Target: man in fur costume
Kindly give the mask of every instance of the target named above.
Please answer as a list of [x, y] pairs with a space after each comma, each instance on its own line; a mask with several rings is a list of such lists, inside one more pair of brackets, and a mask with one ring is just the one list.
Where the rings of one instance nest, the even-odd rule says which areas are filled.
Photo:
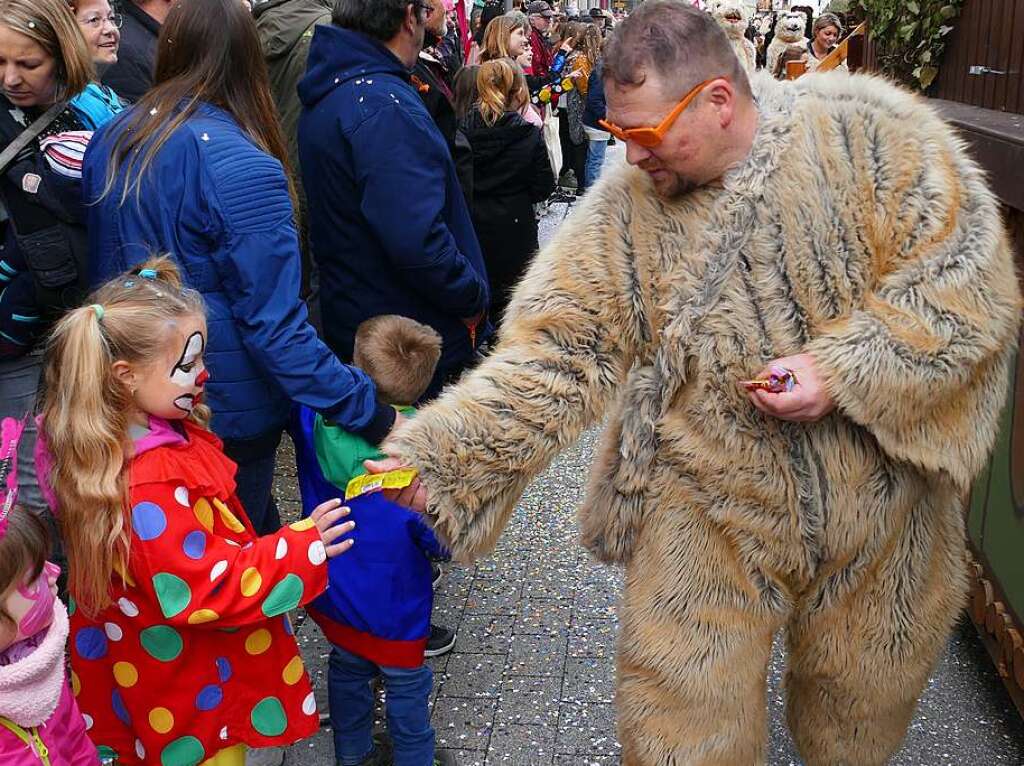
[[[490, 551], [529, 481], [588, 427], [608, 419], [581, 519], [584, 542], [600, 560], [626, 565], [617, 676], [619, 730], [625, 766], [745, 766], [764, 763], [766, 731], [765, 679], [774, 634], [785, 630], [788, 648], [788, 721], [805, 764], [879, 766], [898, 748], [924, 684], [964, 603], [966, 583], [962, 501], [994, 442], [1021, 308], [1017, 277], [995, 199], [962, 143], [923, 100], [875, 78], [826, 75], [779, 83], [762, 74], [750, 85], [721, 29], [708, 16], [671, 0], [649, 0], [620, 25], [605, 54], [608, 126], [626, 142], [629, 165], [601, 180], [534, 262], [512, 298], [500, 342], [488, 358], [393, 438], [377, 471], [412, 464], [421, 479], [398, 499], [419, 508], [456, 557], [467, 560]], [[766, 374], [775, 365], [794, 371], [798, 385], [788, 393], [747, 392], [738, 382]]]
[[710, 5], [710, 10], [716, 21], [726, 33], [735, 53], [748, 74], [754, 73], [756, 67], [757, 52], [753, 43], [745, 37], [749, 22], [749, 17], [744, 3], [739, 0], [716, 0]]
[[804, 13], [797, 11], [788, 11], [779, 14], [775, 28], [775, 33], [766, 55], [766, 67], [770, 72], [774, 72], [779, 58], [789, 46], [806, 47], [809, 41], [805, 34], [807, 19]]

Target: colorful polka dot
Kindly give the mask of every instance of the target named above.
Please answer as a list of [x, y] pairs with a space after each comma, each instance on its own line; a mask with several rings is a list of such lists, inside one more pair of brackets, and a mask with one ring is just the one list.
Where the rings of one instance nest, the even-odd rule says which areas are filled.
[[192, 736], [184, 736], [173, 741], [164, 748], [161, 753], [161, 766], [192, 766], [205, 760], [205, 751], [200, 741]]
[[212, 582], [225, 573], [228, 567], [228, 562], [225, 560], [219, 560], [213, 566], [210, 573], [210, 581]]
[[199, 498], [193, 507], [193, 511], [200, 524], [209, 532], [213, 532], [213, 510], [208, 501], [204, 498]]
[[199, 560], [205, 555], [207, 543], [206, 534], [200, 530], [194, 530], [185, 536], [182, 546], [184, 554], [190, 559], [195, 560]]
[[255, 730], [263, 736], [278, 736], [284, 732], [287, 727], [287, 718], [279, 700], [274, 697], [267, 697], [260, 701], [253, 709], [251, 713], [251, 721]]
[[132, 726], [131, 717], [125, 705], [119, 690], [116, 689], [112, 691], [111, 699], [113, 711], [120, 721], [127, 726]]
[[220, 682], [225, 683], [232, 677], [232, 667], [229, 660], [225, 657], [218, 657], [216, 660], [216, 665]]
[[106, 656], [108, 649], [108, 643], [105, 635], [98, 627], [87, 627], [80, 630], [75, 637], [75, 647], [79, 655], [86, 660], [96, 660], [101, 659]]
[[153, 586], [164, 617], [171, 618], [185, 610], [191, 600], [191, 591], [187, 583], [178, 576], [168, 573], [157, 573], [152, 577]]
[[310, 518], [306, 518], [289, 525], [291, 529], [297, 532], [302, 532], [310, 529], [314, 527], [314, 521]]
[[282, 678], [287, 685], [294, 685], [303, 677], [305, 669], [302, 660], [298, 655], [291, 659], [282, 672]]
[[130, 600], [128, 598], [122, 597], [117, 602], [120, 610], [125, 616], [130, 618], [139, 615], [139, 608]]
[[129, 688], [135, 685], [138, 681], [138, 671], [132, 663], [122, 661], [114, 664], [113, 671], [115, 680], [122, 688]]
[[219, 706], [223, 699], [223, 691], [219, 686], [211, 684], [206, 686], [198, 693], [195, 703], [196, 708], [201, 711], [207, 711], [212, 710]]
[[181, 637], [173, 627], [164, 625], [157, 625], [143, 630], [140, 634], [140, 642], [147, 653], [155, 659], [165, 662], [171, 662], [179, 656], [183, 648], [183, 642]]
[[69, 617], [73, 615], [77, 608], [76, 602], [75, 602], [74, 598], [69, 596], [68, 601], [67, 609]]
[[81, 684], [80, 679], [77, 674], [72, 670], [70, 673], [70, 682], [73, 695], [74, 696], [78, 697], [81, 690]]
[[245, 644], [246, 652], [251, 655], [259, 655], [266, 651], [272, 643], [272, 637], [269, 631], [265, 629], [259, 629], [250, 634], [246, 639]]
[[146, 751], [144, 746], [140, 739], [135, 739], [135, 750], [136, 754], [139, 759], [144, 760], [146, 755]]
[[302, 599], [304, 591], [304, 585], [302, 579], [294, 574], [288, 574], [274, 586], [263, 603], [262, 610], [265, 616], [270, 617], [276, 616], [298, 607]]
[[226, 504], [219, 499], [214, 499], [213, 504], [217, 509], [223, 523], [232, 531], [236, 533], [240, 533], [245, 531], [245, 527], [231, 511]]
[[119, 626], [111, 622], [104, 623], [104, 632], [108, 639], [115, 642], [120, 641], [123, 637], [123, 631]]
[[183, 486], [180, 486], [175, 489], [174, 496], [177, 503], [185, 507], [190, 507], [189, 493], [187, 488]]
[[305, 698], [302, 705], [302, 712], [307, 715], [312, 715], [316, 714], [317, 710], [316, 702], [314, 694], [311, 692]]
[[286, 556], [288, 551], [288, 544], [286, 539], [282, 536], [277, 543], [275, 553], [275, 560], [281, 560]]
[[208, 623], [219, 619], [219, 615], [216, 611], [209, 609], [198, 609], [189, 616], [187, 622], [191, 625], [196, 625]]
[[289, 617], [286, 613], [282, 618], [283, 626], [285, 633], [289, 636], [294, 636], [294, 631]]
[[262, 577], [259, 572], [255, 567], [249, 567], [243, 573], [241, 579], [241, 591], [243, 596], [248, 597], [254, 596], [259, 590], [262, 584]]
[[226, 726], [221, 728], [221, 729], [218, 735], [220, 740], [227, 740], [228, 736], [228, 731]]
[[310, 544], [307, 553], [310, 563], [316, 566], [323, 564], [327, 558], [325, 546], [321, 540], [317, 540]]
[[160, 734], [166, 734], [174, 727], [174, 717], [169, 709], [162, 707], [156, 707], [149, 712], [148, 719], [149, 723], [152, 729]]
[[105, 763], [105, 759], [109, 760], [110, 763], [114, 763], [117, 759], [117, 752], [111, 747], [104, 745], [99, 745], [97, 748], [99, 758], [101, 762]]
[[141, 540], [146, 541], [157, 539], [166, 530], [167, 524], [166, 515], [160, 506], [151, 502], [142, 502], [132, 508], [132, 527], [136, 534]]
[[94, 725], [94, 720], [91, 716], [87, 714], [83, 714], [82, 716], [86, 731], [91, 730]]

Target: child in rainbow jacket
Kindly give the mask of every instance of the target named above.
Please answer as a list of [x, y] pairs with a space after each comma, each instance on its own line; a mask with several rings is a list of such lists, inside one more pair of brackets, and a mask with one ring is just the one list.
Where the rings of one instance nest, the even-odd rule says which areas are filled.
[[[424, 661], [433, 603], [431, 559], [447, 555], [420, 515], [387, 500], [381, 492], [369, 492], [347, 500], [355, 526], [351, 551], [328, 564], [329, 589], [306, 608], [332, 645], [328, 673], [329, 700], [337, 763], [344, 766], [390, 763], [385, 748], [372, 739], [373, 699], [370, 681], [381, 675], [385, 686], [387, 719], [395, 766], [429, 766], [447, 762], [435, 752], [435, 736], [429, 720], [429, 699], [434, 675]], [[420, 398], [431, 380], [441, 351], [441, 337], [432, 329], [405, 317], [385, 314], [363, 322], [356, 331], [353, 361], [375, 381], [379, 396], [408, 417], [416, 413], [411, 404]], [[330, 424], [308, 409], [299, 406], [294, 413], [292, 429], [304, 515], [310, 513], [323, 498], [338, 497], [351, 480], [366, 473], [362, 461], [381, 458], [383, 453], [360, 437]]]

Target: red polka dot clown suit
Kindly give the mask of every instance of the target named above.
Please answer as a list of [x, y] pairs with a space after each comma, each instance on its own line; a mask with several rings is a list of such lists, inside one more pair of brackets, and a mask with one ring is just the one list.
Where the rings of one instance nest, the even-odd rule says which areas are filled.
[[317, 530], [308, 519], [264, 537], [257, 537], [235, 494], [235, 464], [224, 455], [216, 437], [186, 421], [184, 435], [165, 422], [150, 418], [151, 433], [137, 444], [130, 467], [131, 553], [124, 580], [115, 574], [112, 585], [113, 603], [90, 620], [72, 605], [71, 641], [72, 685], [91, 737], [103, 754], [117, 753], [119, 765], [144, 763], [165, 766], [193, 766], [238, 743], [259, 747], [292, 743], [317, 731], [319, 720], [310, 684], [286, 613], [320, 594], [327, 586], [326, 553]]

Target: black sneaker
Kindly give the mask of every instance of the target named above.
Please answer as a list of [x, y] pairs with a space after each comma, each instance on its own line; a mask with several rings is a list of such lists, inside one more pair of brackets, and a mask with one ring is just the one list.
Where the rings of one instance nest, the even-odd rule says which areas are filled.
[[431, 562], [432, 580], [432, 588], [436, 589], [438, 584], [442, 578], [443, 570], [439, 563]]
[[375, 734], [373, 737], [374, 748], [369, 755], [360, 762], [359, 766], [393, 766], [394, 761], [393, 752], [393, 746], [389, 738], [385, 735], [379, 735]]
[[456, 640], [456, 632], [437, 625], [431, 624], [430, 629], [430, 633], [424, 653], [425, 657], [435, 657], [443, 655], [451, 651], [455, 644]]
[[435, 755], [433, 761], [433, 766], [458, 766], [457, 762], [452, 752], [448, 750], [443, 750], [441, 751], [435, 751]]

